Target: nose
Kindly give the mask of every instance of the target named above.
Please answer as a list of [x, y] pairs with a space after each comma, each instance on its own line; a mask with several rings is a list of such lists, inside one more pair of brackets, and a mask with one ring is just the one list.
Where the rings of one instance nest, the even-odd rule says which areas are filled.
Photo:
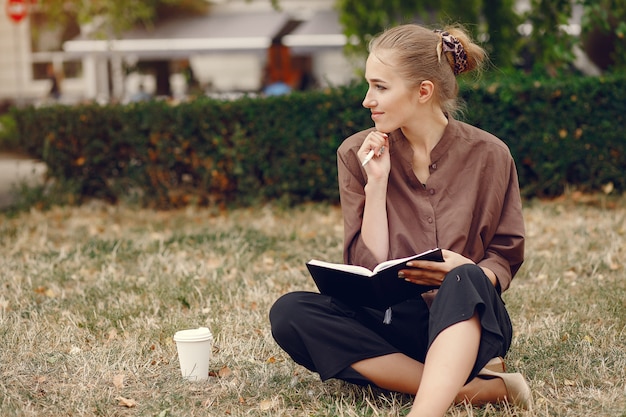
[[376, 106], [378, 104], [377, 103], [370, 95], [370, 91], [368, 88], [368, 90], [365, 97], [362, 103], [362, 106], [366, 108], [372, 108]]

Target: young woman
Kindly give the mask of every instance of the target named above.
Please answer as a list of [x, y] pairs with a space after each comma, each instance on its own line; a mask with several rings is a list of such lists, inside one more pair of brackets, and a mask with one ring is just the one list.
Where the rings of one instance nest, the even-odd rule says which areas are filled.
[[339, 185], [344, 223], [344, 262], [372, 268], [381, 261], [409, 256], [437, 247], [444, 249], [444, 262], [410, 261], [397, 278], [439, 289], [390, 307], [386, 312], [350, 305], [318, 293], [296, 292], [283, 295], [269, 311], [274, 339], [296, 362], [319, 374], [322, 380], [335, 378], [415, 395], [410, 416], [442, 416], [453, 402], [468, 401], [474, 404], [505, 401], [528, 408], [533, 397], [522, 374], [504, 372], [504, 359], [512, 339], [511, 321], [501, 297], [524, 260], [524, 227], [516, 168], [507, 146], [495, 136], [453, 118], [458, 109], [456, 75], [479, 69], [486, 53], [459, 26], [433, 31], [417, 25], [402, 25], [385, 31], [371, 42], [365, 75], [369, 88], [362, 105], [370, 110], [375, 127], [347, 138], [338, 150]]

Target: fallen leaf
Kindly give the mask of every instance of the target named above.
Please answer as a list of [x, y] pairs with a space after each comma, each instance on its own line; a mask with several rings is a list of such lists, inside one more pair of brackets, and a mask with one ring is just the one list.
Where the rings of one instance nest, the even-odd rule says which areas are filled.
[[118, 334], [117, 330], [114, 328], [110, 328], [107, 335], [107, 342], [110, 342], [116, 339]]
[[118, 389], [122, 389], [124, 386], [124, 378], [125, 378], [124, 374], [118, 374], [113, 377], [113, 385]]
[[570, 380], [566, 379], [564, 382], [565, 385], [568, 386], [576, 386], [575, 381]]
[[218, 372], [218, 376], [222, 378], [225, 378], [231, 375], [232, 373], [232, 371], [227, 366], [223, 366]]
[[265, 411], [269, 410], [275, 406], [275, 401], [273, 400], [262, 400], [259, 405], [260, 410]]
[[614, 271], [618, 269], [619, 269], [620, 265], [614, 260], [612, 254], [608, 253], [606, 257], [606, 261], [608, 265], [610, 270]]
[[276, 358], [273, 356], [269, 358], [268, 358], [266, 362], [269, 363], [274, 363], [276, 362]]
[[0, 299], [0, 310], [8, 310], [9, 308], [9, 301], [4, 298], [4, 296], [1, 296]]
[[569, 271], [565, 271], [564, 274], [563, 274], [566, 279], [571, 279], [573, 280], [577, 278], [578, 276], [578, 275], [575, 271], [571, 270], [567, 270]]
[[129, 399], [119, 396], [121, 397], [116, 397], [115, 399], [119, 401], [118, 404], [118, 405], [123, 406], [128, 408], [132, 408], [136, 407], [137, 403], [134, 399]]

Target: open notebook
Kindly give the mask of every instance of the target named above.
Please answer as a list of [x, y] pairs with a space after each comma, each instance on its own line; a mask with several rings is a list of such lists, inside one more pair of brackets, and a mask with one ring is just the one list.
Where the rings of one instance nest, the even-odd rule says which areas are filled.
[[408, 282], [398, 277], [398, 271], [409, 268], [405, 264], [412, 260], [423, 260], [443, 262], [443, 257], [441, 249], [437, 248], [425, 252], [404, 258], [385, 261], [375, 267], [373, 271], [360, 266], [332, 263], [313, 259], [306, 263], [308, 269], [320, 292], [337, 298], [347, 303], [372, 307], [380, 309], [385, 309], [404, 300], [418, 296], [422, 293], [430, 290], [436, 287], [424, 286]]

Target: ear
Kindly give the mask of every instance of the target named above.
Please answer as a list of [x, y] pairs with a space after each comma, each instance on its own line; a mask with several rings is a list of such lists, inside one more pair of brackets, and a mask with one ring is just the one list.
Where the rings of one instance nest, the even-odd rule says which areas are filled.
[[425, 80], [420, 83], [420, 84], [418, 88], [418, 100], [423, 103], [427, 102], [433, 97], [434, 93], [434, 85], [430, 80]]

